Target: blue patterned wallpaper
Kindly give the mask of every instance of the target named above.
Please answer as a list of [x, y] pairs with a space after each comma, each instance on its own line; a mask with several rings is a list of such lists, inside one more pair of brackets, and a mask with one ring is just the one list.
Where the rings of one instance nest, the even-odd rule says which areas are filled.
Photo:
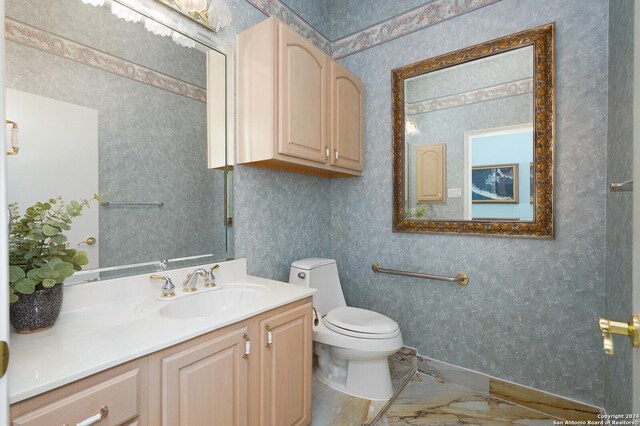
[[325, 33], [330, 39], [335, 40], [353, 33], [422, 5], [429, 2], [426, 0], [404, 0], [400, 1], [378, 0], [326, 0], [330, 5], [330, 19], [331, 17], [330, 35]]
[[[331, 180], [327, 179], [239, 165], [233, 170], [233, 205], [234, 225], [232, 229], [234, 242], [234, 258], [248, 258], [248, 273], [260, 276], [287, 281], [290, 264], [295, 260], [307, 257], [330, 255], [330, 216], [329, 201]], [[235, 35], [265, 19], [265, 15], [245, 0], [227, 0], [234, 16], [231, 28], [226, 28], [217, 35], [220, 40], [230, 45], [235, 45]]]
[[[290, 261], [309, 256], [336, 257], [347, 301], [355, 306], [378, 310], [400, 322], [406, 345], [415, 346], [423, 355], [601, 406], [604, 382], [600, 335], [595, 318], [604, 313], [604, 281], [606, 152], [607, 82], [608, 1], [574, 2], [505, 0], [344, 58], [341, 62], [365, 81], [365, 174], [363, 178], [328, 180], [237, 165], [234, 172], [235, 256], [248, 258], [249, 273], [287, 280]], [[553, 21], [557, 23], [557, 239], [552, 241], [462, 236], [395, 234], [391, 232], [391, 114], [390, 72], [392, 68]], [[402, 277], [372, 274], [370, 265], [378, 260], [384, 266], [444, 274], [463, 271], [471, 276], [470, 286], [463, 287]], [[264, 19], [264, 15], [243, 0], [229, 0], [234, 16], [234, 25], [219, 35], [234, 44], [235, 34]]]
[[[633, 142], [633, 92], [631, 88], [633, 84], [633, 0], [616, 0], [609, 3], [610, 22], [609, 29], [609, 100], [607, 182], [621, 182], [632, 178], [633, 170], [632, 162]], [[632, 192], [617, 193], [607, 192], [607, 200], [606, 287], [606, 318], [628, 321], [632, 313], [632, 241], [631, 237], [632, 219]], [[605, 357], [604, 367], [605, 385], [605, 407], [608, 413], [632, 413], [632, 383], [631, 346], [625, 337], [621, 336], [615, 339], [615, 355]]]
[[[348, 304], [377, 310], [399, 321], [406, 345], [417, 347], [419, 354], [597, 405], [603, 405], [603, 359], [597, 317], [604, 312], [604, 280], [606, 156], [607, 84], [608, 1], [602, 0], [585, 2], [529, 1], [505, 0], [347, 57], [340, 61], [365, 82], [365, 173], [362, 179], [334, 180], [331, 184], [331, 254], [336, 258]], [[557, 26], [557, 171], [556, 239], [551, 241], [485, 237], [401, 234], [391, 232], [391, 110], [390, 71], [396, 67], [554, 21]], [[466, 288], [433, 281], [373, 274], [369, 266], [376, 261], [387, 267], [450, 275], [463, 270], [472, 280]]]
[[325, 36], [331, 40], [335, 40], [348, 35], [427, 3], [430, 0], [404, 0], [400, 1], [378, 0], [280, 0], [297, 14]]
[[331, 9], [332, 5], [330, 1], [324, 0], [283, 0], [281, 1], [310, 24], [327, 38], [332, 39], [332, 31]]

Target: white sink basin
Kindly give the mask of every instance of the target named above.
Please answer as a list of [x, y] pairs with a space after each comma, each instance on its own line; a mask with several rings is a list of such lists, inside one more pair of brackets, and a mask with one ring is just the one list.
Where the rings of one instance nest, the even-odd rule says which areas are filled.
[[158, 311], [161, 316], [174, 319], [182, 319], [204, 317], [215, 315], [235, 309], [247, 307], [257, 302], [270, 291], [268, 287], [256, 284], [225, 284], [222, 289], [213, 291], [202, 291], [174, 301], [169, 302]]

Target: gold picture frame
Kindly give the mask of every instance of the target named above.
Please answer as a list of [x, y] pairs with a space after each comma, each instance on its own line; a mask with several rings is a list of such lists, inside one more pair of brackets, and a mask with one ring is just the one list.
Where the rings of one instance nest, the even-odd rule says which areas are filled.
[[[554, 179], [555, 157], [555, 23], [545, 25], [438, 56], [392, 70], [392, 111], [393, 145], [392, 171], [393, 191], [392, 228], [394, 232], [421, 233], [469, 234], [475, 235], [540, 238], [554, 238], [554, 214], [555, 198]], [[534, 217], [532, 221], [523, 221], [503, 219], [457, 220], [419, 219], [407, 216], [405, 187], [405, 102], [404, 83], [405, 79], [528, 46], [533, 46], [533, 54], [534, 156], [535, 193], [533, 199]]]

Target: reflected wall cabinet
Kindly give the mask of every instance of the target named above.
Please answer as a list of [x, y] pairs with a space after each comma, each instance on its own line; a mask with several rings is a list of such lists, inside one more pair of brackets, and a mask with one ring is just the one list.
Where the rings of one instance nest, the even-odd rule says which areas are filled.
[[238, 35], [238, 132], [237, 163], [269, 168], [330, 177], [361, 176], [363, 169], [363, 120], [364, 86], [360, 80], [307, 40], [275, 17], [271, 17]]
[[420, 146], [416, 148], [416, 202], [421, 203], [445, 202], [446, 174], [446, 144], [432, 144]]

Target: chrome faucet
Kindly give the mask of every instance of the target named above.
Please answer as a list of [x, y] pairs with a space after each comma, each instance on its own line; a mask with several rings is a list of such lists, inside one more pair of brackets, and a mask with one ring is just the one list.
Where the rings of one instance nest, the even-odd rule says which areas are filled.
[[215, 283], [216, 278], [214, 274], [213, 273], [214, 270], [219, 268], [219, 264], [215, 264], [217, 265], [212, 266], [206, 277], [204, 287], [209, 288], [217, 287], [216, 286], [216, 281]]
[[175, 287], [170, 278], [166, 276], [158, 275], [151, 275], [150, 278], [152, 280], [164, 280], [164, 284], [162, 288], [162, 297], [165, 298], [169, 298], [175, 296]]
[[207, 271], [201, 268], [199, 268], [192, 272], [188, 274], [186, 279], [183, 284], [183, 292], [192, 292], [197, 290], [196, 286], [198, 277], [207, 277]]

